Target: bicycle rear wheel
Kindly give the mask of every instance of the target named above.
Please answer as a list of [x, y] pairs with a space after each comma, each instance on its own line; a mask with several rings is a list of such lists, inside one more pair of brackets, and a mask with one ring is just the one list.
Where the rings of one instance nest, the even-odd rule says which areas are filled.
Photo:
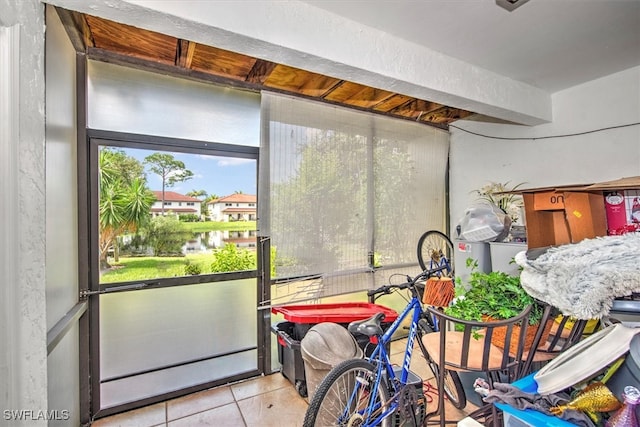
[[[451, 404], [458, 409], [463, 409], [466, 405], [467, 401], [465, 392], [461, 381], [457, 373], [457, 372], [445, 369], [444, 384], [444, 392]], [[427, 333], [434, 332], [435, 327], [429, 323], [427, 319], [422, 319], [418, 322], [417, 335], [417, 341], [423, 355], [428, 365], [437, 379], [439, 374], [439, 365], [432, 359], [422, 341], [422, 337]]]
[[417, 255], [419, 264], [422, 270], [437, 268], [444, 264], [448, 268], [443, 271], [443, 275], [454, 278], [454, 260], [453, 262], [454, 248], [452, 242], [444, 233], [436, 230], [431, 230], [424, 233], [419, 239], [417, 249]]
[[[334, 367], [319, 385], [310, 403], [305, 416], [303, 427], [356, 426], [370, 425], [369, 421], [377, 415], [365, 413], [367, 406], [373, 398], [378, 407], [389, 401], [389, 394], [385, 382], [381, 381], [377, 390], [372, 390], [377, 374], [375, 366], [371, 363], [362, 359], [353, 359], [342, 362]], [[391, 427], [393, 415], [384, 419], [380, 425], [384, 427]], [[378, 415], [382, 412], [378, 410]]]

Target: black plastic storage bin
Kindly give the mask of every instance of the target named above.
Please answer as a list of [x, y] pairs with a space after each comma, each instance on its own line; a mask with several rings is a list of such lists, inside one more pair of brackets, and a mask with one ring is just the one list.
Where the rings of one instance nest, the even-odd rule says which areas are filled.
[[282, 321], [271, 326], [272, 331], [277, 335], [278, 345], [278, 360], [282, 368], [281, 372], [294, 386], [297, 392], [303, 397], [307, 397], [307, 390], [305, 378], [304, 363], [300, 346], [300, 342], [303, 337], [298, 335], [298, 331], [294, 322]]
[[[272, 307], [272, 313], [284, 315], [285, 320], [271, 326], [272, 331], [278, 336], [278, 355], [283, 374], [295, 387], [299, 394], [303, 397], [307, 397], [307, 388], [304, 369], [304, 363], [300, 347], [300, 342], [311, 328], [320, 323], [326, 322], [337, 323], [346, 329], [349, 323], [353, 321], [366, 319], [380, 312], [385, 313], [385, 320], [382, 324], [384, 331], [398, 318], [398, 313], [394, 310], [378, 304], [357, 302], [338, 303], [295, 305]], [[360, 348], [369, 356], [375, 347], [369, 344], [369, 337], [357, 334], [355, 338]], [[390, 351], [390, 346], [387, 346], [387, 351]]]

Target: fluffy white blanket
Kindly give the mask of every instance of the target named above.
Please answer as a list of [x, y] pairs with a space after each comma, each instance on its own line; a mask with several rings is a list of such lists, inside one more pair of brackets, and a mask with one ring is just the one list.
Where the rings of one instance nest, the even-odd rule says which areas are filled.
[[524, 251], [515, 256], [515, 262], [523, 268], [520, 276], [522, 285], [529, 294], [538, 299], [559, 308], [565, 315], [570, 315], [580, 319], [600, 318], [608, 314], [615, 298], [629, 295], [633, 292], [640, 292], [640, 233], [629, 233], [619, 236], [610, 236], [587, 239], [575, 244], [569, 244], [551, 248], [534, 260], [529, 260]]

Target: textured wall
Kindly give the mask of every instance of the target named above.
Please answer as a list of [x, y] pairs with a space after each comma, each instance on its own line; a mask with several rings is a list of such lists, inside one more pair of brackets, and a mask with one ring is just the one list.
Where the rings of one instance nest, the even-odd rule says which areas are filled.
[[[5, 106], [0, 117], [4, 131], [0, 151], [3, 161], [0, 173], [0, 190], [4, 204], [0, 229], [3, 239], [0, 248], [0, 282], [3, 290], [0, 308], [4, 314], [0, 328], [0, 366], [7, 369], [0, 372], [0, 424], [15, 425], [47, 425], [45, 420], [36, 420], [39, 411], [47, 411], [45, 271], [45, 227], [44, 98], [44, 6], [37, 0], [12, 1], [0, 0], [0, 27], [4, 27], [1, 40], [5, 54], [2, 63], [4, 84], [8, 84], [0, 93], [0, 102]], [[11, 47], [7, 45], [7, 39], [12, 39], [17, 53], [13, 57]], [[4, 410], [21, 410], [32, 411], [12, 415]]]
[[[640, 122], [640, 66], [558, 92], [553, 95], [554, 119], [551, 123], [529, 128], [520, 126], [463, 121], [455, 122], [457, 126], [477, 133], [515, 140], [492, 139], [469, 134], [456, 128], [451, 128], [451, 193], [450, 204], [453, 227], [474, 197], [471, 192], [489, 181], [518, 183], [525, 182], [528, 188], [534, 187], [597, 182], [617, 179], [622, 177], [640, 175], [640, 125], [617, 128], [612, 127]], [[597, 132], [565, 137], [559, 136], [589, 131]]]

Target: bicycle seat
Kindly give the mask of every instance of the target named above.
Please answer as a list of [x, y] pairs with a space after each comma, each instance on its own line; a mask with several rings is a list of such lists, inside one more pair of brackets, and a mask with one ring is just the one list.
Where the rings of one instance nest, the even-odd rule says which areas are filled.
[[383, 335], [384, 332], [381, 326], [381, 322], [385, 317], [384, 313], [380, 312], [369, 318], [364, 320], [351, 322], [348, 326], [348, 331], [353, 334], [357, 333], [365, 335], [369, 337], [379, 335]]

